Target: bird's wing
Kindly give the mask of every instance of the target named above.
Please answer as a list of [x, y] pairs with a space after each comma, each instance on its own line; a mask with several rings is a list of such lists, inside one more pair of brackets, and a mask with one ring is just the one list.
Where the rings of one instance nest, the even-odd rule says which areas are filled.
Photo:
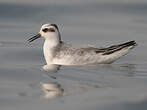
[[103, 55], [109, 55], [116, 52], [129, 47], [133, 48], [138, 44], [134, 41], [130, 41], [128, 42], [116, 45], [111, 46], [107, 48], [105, 48], [105, 53], [104, 51]]
[[113, 45], [109, 47], [103, 48], [91, 47], [87, 47], [77, 48], [71, 47], [73, 46], [65, 43], [64, 43], [60, 45], [60, 51], [57, 52], [60, 52], [56, 55], [62, 55], [60, 56], [65, 55], [73, 55], [71, 56], [75, 55], [82, 56], [88, 54], [94, 55], [98, 54], [107, 55], [111, 54], [127, 47], [133, 46], [132, 47], [136, 46], [136, 42], [134, 41], [130, 41], [128, 42], [116, 45]]
[[[70, 64], [68, 65], [72, 64], [75, 65], [73, 64], [78, 64], [79, 61], [79, 64], [87, 64], [101, 62], [102, 57], [106, 56], [107, 55], [112, 55], [114, 53], [118, 52], [123, 49], [127, 49], [132, 48], [136, 45], [136, 42], [134, 41], [129, 41], [131, 42], [127, 42], [122, 44], [117, 45], [113, 45], [109, 47], [103, 48], [89, 47], [75, 48], [70, 45], [63, 43], [59, 46], [59, 50], [57, 52], [56, 50], [55, 63], [60, 64]], [[123, 54], [122, 52], [122, 54], [121, 57]]]
[[128, 42], [116, 45], [113, 45], [109, 47], [104, 48], [100, 48], [90, 47], [84, 49], [84, 48], [82, 49], [90, 51], [91, 50], [97, 54], [101, 53], [103, 55], [108, 55], [121, 50], [128, 47], [132, 47], [133, 48], [137, 45], [135, 41], [130, 41]]
[[58, 50], [56, 52], [56, 57], [61, 57], [59, 58], [66, 56], [83, 56], [87, 54], [95, 54], [97, 50], [97, 53], [99, 51], [103, 52], [104, 51], [100, 49], [100, 50], [97, 48], [93, 47], [89, 47], [75, 48], [71, 45], [70, 44], [62, 43], [61, 45], [60, 43]]

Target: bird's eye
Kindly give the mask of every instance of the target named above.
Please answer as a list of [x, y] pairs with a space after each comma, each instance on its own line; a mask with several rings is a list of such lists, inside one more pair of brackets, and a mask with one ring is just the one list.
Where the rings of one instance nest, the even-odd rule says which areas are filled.
[[53, 28], [46, 28], [42, 30], [42, 31], [46, 33], [47, 32], [55, 32], [55, 29]]
[[50, 29], [46, 28], [41, 31], [45, 32], [48, 32], [49, 30]]

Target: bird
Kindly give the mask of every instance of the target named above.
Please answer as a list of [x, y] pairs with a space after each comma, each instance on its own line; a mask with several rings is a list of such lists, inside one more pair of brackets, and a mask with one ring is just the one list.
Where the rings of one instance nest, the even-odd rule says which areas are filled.
[[106, 47], [97, 47], [93, 46], [81, 47], [78, 48], [71, 45], [61, 40], [61, 35], [58, 27], [56, 24], [48, 23], [49, 24], [44, 24], [40, 29], [39, 33], [27, 40], [30, 43], [37, 39], [41, 37], [45, 39], [43, 47], [43, 51], [46, 63], [46, 65], [58, 65], [73, 66], [83, 65], [102, 64], [110, 64], [112, 63], [121, 57], [125, 55], [132, 49], [137, 45], [136, 41], [134, 40], [123, 43], [117, 44], [118, 45], [113, 45]]

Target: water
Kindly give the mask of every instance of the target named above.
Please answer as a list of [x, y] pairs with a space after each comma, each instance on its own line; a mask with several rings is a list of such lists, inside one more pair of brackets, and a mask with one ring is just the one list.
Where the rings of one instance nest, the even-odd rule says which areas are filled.
[[[102, 1], [88, 0], [80, 0], [73, 1], [61, 0], [60, 2], [43, 0], [43, 2], [36, 0], [36, 2], [27, 0], [18, 2], [6, 0], [0, 1], [0, 14], [1, 12], [0, 21], [0, 62], [0, 109], [5, 110], [24, 110], [28, 109], [37, 110], [47, 109], [58, 110], [56, 109], [65, 110], [73, 110], [77, 109], [90, 110], [88, 109], [95, 110], [100, 109], [105, 110], [109, 109], [110, 110], [116, 109], [121, 110], [141, 110], [147, 110], [147, 68], [146, 50], [147, 46], [146, 42], [147, 40], [146, 34], [147, 36], [147, 3], [145, 0], [137, 1], [124, 1], [106, 0]], [[42, 52], [43, 39], [38, 40], [29, 46], [26, 42], [26, 40], [39, 31], [41, 25], [48, 22], [54, 23], [58, 23], [62, 36], [62, 40], [69, 42], [75, 45], [95, 45], [99, 46], [106, 45], [106, 46], [131, 40], [136, 40], [139, 45], [126, 56], [123, 57], [111, 65], [100, 65], [81, 67], [61, 67], [61, 70], [56, 73], [46, 72], [41, 69], [45, 62]]]

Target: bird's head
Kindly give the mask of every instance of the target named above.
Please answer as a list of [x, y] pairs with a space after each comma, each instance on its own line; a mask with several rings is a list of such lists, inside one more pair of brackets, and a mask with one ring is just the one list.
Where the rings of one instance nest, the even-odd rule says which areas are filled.
[[31, 42], [41, 37], [45, 38], [47, 40], [60, 42], [61, 40], [61, 38], [59, 30], [57, 25], [55, 24], [46, 24], [42, 25], [42, 26], [38, 34], [33, 37], [27, 40], [30, 42]]

